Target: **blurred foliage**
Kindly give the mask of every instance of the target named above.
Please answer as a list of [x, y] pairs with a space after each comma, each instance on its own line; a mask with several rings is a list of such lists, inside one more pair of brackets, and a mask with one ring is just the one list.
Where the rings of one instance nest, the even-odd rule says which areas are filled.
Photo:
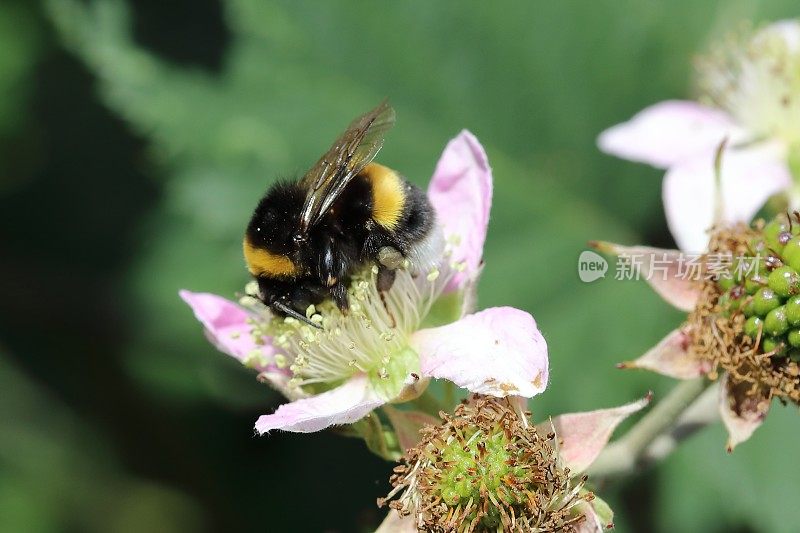
[[[607, 279], [584, 285], [576, 276], [577, 257], [591, 238], [670, 246], [660, 201], [660, 171], [603, 156], [593, 145], [597, 133], [651, 103], [689, 95], [692, 56], [714, 35], [745, 17], [759, 21], [797, 15], [795, 2], [582, 0], [519, 2], [501, 7], [488, 2], [304, 2], [248, 0], [125, 3], [121, 0], [47, 0], [42, 13], [24, 1], [0, 4], [0, 144], [4, 159], [30, 161], [29, 153], [41, 153], [38, 165], [12, 165], [8, 183], [32, 183], [2, 203], [6, 226], [14, 258], [1, 260], [11, 297], [3, 305], [3, 335], [20, 366], [0, 365], [0, 386], [15, 393], [2, 407], [4, 433], [0, 437], [0, 531], [200, 529], [304, 531], [366, 531], [381, 518], [373, 500], [385, 492], [390, 468], [369, 454], [361, 443], [331, 434], [252, 437], [251, 422], [281, 401], [237, 364], [216, 354], [177, 295], [179, 287], [232, 295], [247, 281], [239, 249], [242, 230], [259, 195], [276, 178], [297, 175], [310, 165], [349, 120], [388, 95], [399, 116], [379, 159], [424, 186], [446, 141], [466, 126], [485, 144], [495, 174], [495, 196], [480, 293], [481, 305], [514, 305], [533, 312], [549, 343], [552, 369], [551, 389], [530, 403], [536, 417], [625, 403], [652, 388], [661, 397], [672, 384], [653, 375], [615, 372], [613, 363], [642, 353], [681, 319], [642, 284]], [[693, 439], [658, 469], [611, 491], [619, 531], [794, 531], [785, 511], [792, 506], [800, 465], [786, 459], [800, 434], [794, 410], [777, 408], [763, 428], [731, 457], [723, 454], [724, 436], [719, 426]], [[39, 322], [50, 318], [33, 288], [53, 289], [62, 320], [39, 333]], [[85, 64], [92, 78], [59, 49], [62, 45]], [[124, 126], [95, 106], [95, 93]], [[57, 260], [61, 277], [49, 278]]]
[[3, 430], [0, 434], [0, 531], [138, 531], [143, 524], [157, 524], [159, 531], [174, 532], [200, 529], [196, 503], [177, 493], [151, 482], [128, 477], [114, 452], [92, 426], [88, 425], [49, 393], [36, 387], [7, 362], [0, 358], [0, 388], [5, 391], [0, 413]]

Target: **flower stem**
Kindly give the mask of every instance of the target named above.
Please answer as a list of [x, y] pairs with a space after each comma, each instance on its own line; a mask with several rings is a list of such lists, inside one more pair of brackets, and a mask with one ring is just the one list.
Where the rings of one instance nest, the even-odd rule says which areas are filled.
[[[588, 471], [589, 476], [596, 479], [607, 479], [629, 475], [668, 455], [680, 441], [712, 421], [714, 417], [707, 414], [690, 413], [695, 403], [712, 383], [704, 377], [681, 382], [662, 400], [621, 438], [606, 447]], [[682, 425], [682, 419], [691, 414], [691, 420]], [[709, 402], [703, 401], [701, 406], [703, 411], [708, 411], [706, 406]]]
[[451, 407], [445, 408], [439, 400], [431, 394], [430, 390], [426, 390], [422, 395], [412, 400], [411, 399], [411, 404], [417, 409], [438, 419], [439, 412], [443, 410], [449, 411]]

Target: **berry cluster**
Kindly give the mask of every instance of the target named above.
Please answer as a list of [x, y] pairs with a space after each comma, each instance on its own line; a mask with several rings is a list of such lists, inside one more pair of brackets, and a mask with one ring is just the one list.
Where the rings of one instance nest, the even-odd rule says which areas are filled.
[[787, 356], [794, 360], [800, 360], [800, 218], [796, 213], [793, 218], [782, 214], [764, 226], [763, 230], [751, 238], [749, 245], [751, 256], [735, 258], [730, 272], [718, 277], [717, 284], [722, 294], [717, 302], [725, 317], [740, 311], [745, 317], [744, 333], [752, 339], [762, 353], [777, 357]]

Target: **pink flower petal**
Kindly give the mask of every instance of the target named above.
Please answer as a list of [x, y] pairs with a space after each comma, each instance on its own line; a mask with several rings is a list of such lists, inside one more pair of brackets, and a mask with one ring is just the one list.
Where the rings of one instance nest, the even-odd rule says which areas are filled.
[[[667, 172], [663, 184], [663, 199], [668, 225], [679, 247], [686, 252], [703, 253], [707, 248], [709, 238], [708, 231], [714, 223], [717, 193], [714, 168], [715, 150], [711, 150], [674, 166]], [[749, 222], [769, 197], [788, 188], [791, 184], [791, 175], [786, 162], [785, 149], [776, 143], [768, 143], [743, 149], [728, 149], [723, 153], [721, 174], [722, 194], [722, 222]]]
[[719, 389], [719, 403], [721, 418], [729, 434], [729, 438], [726, 446], [729, 453], [739, 444], [747, 440], [764, 421], [770, 408], [770, 402], [767, 396], [759, 397], [746, 396], [743, 391], [751, 386], [746, 383], [739, 385], [734, 384], [727, 373], [721, 377]]
[[290, 401], [292, 401], [310, 396], [300, 386], [290, 385], [292, 375], [289, 371], [277, 369], [272, 369], [260, 372], [257, 377], [258, 380], [269, 385], [280, 393]]
[[614, 126], [602, 132], [597, 141], [600, 149], [605, 152], [626, 159], [649, 164], [661, 168], [667, 168], [695, 155], [713, 151], [725, 137], [730, 137], [738, 139], [743, 137], [742, 130], [736, 127], [731, 118], [724, 112], [689, 101], [679, 101], [675, 100], [662, 102], [649, 107], [636, 114], [630, 121]]
[[[678, 309], [687, 312], [694, 309], [701, 291], [701, 273], [692, 266], [691, 258], [682, 254], [678, 251], [640, 246], [628, 247], [604, 241], [592, 241], [592, 246], [605, 253], [613, 254], [622, 259], [628, 260], [637, 273], [639, 278], [648, 282], [663, 299]], [[695, 266], [699, 268], [699, 262], [695, 261]]]
[[415, 517], [411, 515], [402, 518], [396, 510], [390, 510], [386, 517], [378, 528], [374, 533], [418, 533], [418, 529], [415, 523]]
[[474, 135], [464, 129], [458, 136], [449, 142], [437, 164], [428, 189], [428, 198], [436, 211], [438, 222], [442, 227], [446, 238], [453, 243], [453, 252], [449, 259], [454, 262], [464, 262], [466, 270], [454, 277], [453, 288], [460, 288], [464, 280], [477, 274], [481, 262], [484, 243], [487, 231], [492, 195], [492, 174], [485, 151]]
[[619, 407], [578, 413], [564, 414], [537, 425], [537, 430], [542, 434], [547, 434], [554, 430], [559, 440], [559, 452], [565, 466], [569, 468], [573, 475], [584, 471], [591, 465], [608, 442], [614, 430], [624, 419], [648, 405], [652, 397], [649, 395], [639, 400]]
[[265, 344], [257, 346], [250, 332], [251, 328], [246, 321], [250, 315], [236, 304], [222, 297], [208, 293], [195, 293], [182, 289], [179, 293], [181, 297], [193, 310], [197, 319], [205, 326], [208, 338], [219, 350], [260, 371], [269, 370], [278, 370], [271, 364], [275, 351], [269, 338], [264, 338]]
[[362, 418], [374, 409], [385, 403], [371, 388], [365, 375], [357, 375], [338, 387], [327, 392], [281, 405], [273, 414], [260, 416], [255, 425], [256, 430], [260, 435], [275, 429], [293, 432], [304, 433], [316, 432], [331, 426], [352, 423]]
[[411, 344], [420, 356], [422, 373], [431, 377], [447, 379], [473, 392], [500, 397], [511, 395], [531, 397], [545, 390], [548, 378], [548, 362], [547, 345], [532, 316], [526, 312], [509, 307], [487, 309], [444, 326], [418, 331], [412, 336]]
[[575, 533], [601, 533], [607, 528], [613, 528], [613, 523], [609, 524], [603, 524], [599, 516], [590, 503], [582, 503], [578, 508], [585, 518], [578, 526]]
[[688, 349], [691, 341], [689, 328], [684, 327], [672, 331], [655, 346], [636, 360], [618, 364], [619, 368], [632, 368], [649, 370], [660, 374], [679, 379], [691, 379], [708, 374], [711, 370], [711, 364], [698, 358]]

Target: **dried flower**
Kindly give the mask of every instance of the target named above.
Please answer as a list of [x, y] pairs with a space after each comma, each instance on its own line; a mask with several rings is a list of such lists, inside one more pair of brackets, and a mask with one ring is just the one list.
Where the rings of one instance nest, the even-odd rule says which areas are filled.
[[[673, 278], [660, 280], [657, 285], [668, 301], [684, 303], [679, 308], [688, 311], [686, 322], [638, 359], [620, 365], [625, 368], [643, 368], [681, 379], [690, 379], [705, 375], [712, 379], [720, 378], [720, 414], [729, 432], [728, 451], [748, 438], [764, 420], [773, 399], [800, 404], [800, 275], [800, 253], [800, 224], [782, 215], [768, 224], [759, 221], [751, 227], [743, 224], [721, 227], [712, 232], [709, 250], [702, 258], [703, 280], [692, 281]], [[601, 242], [598, 247], [618, 254], [631, 253], [633, 249]], [[719, 270], [719, 258], [728, 258], [731, 267]], [[649, 258], [661, 257], [651, 250]]]
[[408, 531], [456, 532], [501, 531], [538, 532], [542, 531], [588, 532], [613, 527], [610, 508], [586, 488], [587, 477], [581, 474], [593, 461], [607, 442], [614, 428], [625, 418], [647, 404], [647, 399], [618, 408], [566, 415], [536, 426], [528, 423], [530, 412], [522, 412], [519, 401], [475, 395], [470, 402], [462, 402], [451, 416], [441, 412], [442, 423], [422, 428], [420, 442], [408, 450], [391, 478], [393, 489], [387, 498], [379, 500], [379, 505], [387, 504], [398, 512], [389, 514], [379, 532]]

